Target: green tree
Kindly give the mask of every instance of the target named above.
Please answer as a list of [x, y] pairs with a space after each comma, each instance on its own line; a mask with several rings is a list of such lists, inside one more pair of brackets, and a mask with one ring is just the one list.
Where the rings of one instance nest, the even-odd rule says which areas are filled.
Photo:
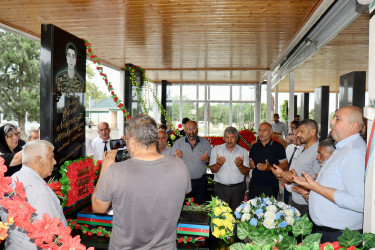
[[29, 121], [35, 121], [39, 122], [40, 118], [40, 44], [36, 42], [12, 33], [0, 31], [0, 108], [7, 117], [12, 117], [17, 120], [20, 128], [22, 137], [25, 138], [25, 128], [26, 114]]
[[282, 119], [286, 122], [287, 125], [288, 123], [288, 100], [284, 100], [283, 104], [282, 102], [281, 115]]
[[86, 63], [86, 92], [85, 103], [86, 107], [89, 107], [89, 100], [95, 100], [94, 103], [96, 103], [103, 99], [107, 98], [107, 95], [103, 92], [99, 90], [97, 85], [92, 81], [95, 77], [95, 74], [93, 70], [90, 66], [90, 64]]

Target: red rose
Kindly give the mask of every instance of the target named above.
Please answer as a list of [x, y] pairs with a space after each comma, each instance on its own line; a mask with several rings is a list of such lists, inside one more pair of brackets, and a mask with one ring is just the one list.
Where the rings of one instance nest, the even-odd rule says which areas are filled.
[[192, 237], [188, 237], [186, 241], [189, 242], [191, 242], [192, 241]]
[[191, 202], [194, 202], [194, 198], [192, 196], [190, 199]]
[[101, 232], [98, 232], [97, 235], [100, 236], [101, 236]]
[[183, 241], [183, 237], [181, 237], [178, 239], [178, 243], [182, 243]]
[[182, 128], [182, 124], [178, 124], [177, 128], [178, 126], [178, 128]]
[[110, 83], [109, 88], [112, 88], [112, 85]]
[[88, 235], [91, 236], [94, 234], [92, 232], [88, 232]]
[[111, 95], [114, 95], [115, 94], [114, 91], [111, 91]]
[[185, 204], [189, 206], [191, 204], [189, 202], [185, 202], [187, 203]]
[[198, 206], [197, 202], [196, 204], [195, 202], [195, 206]]
[[89, 225], [85, 224], [84, 227], [88, 228], [88, 226]]
[[114, 101], [117, 102], [118, 98], [119, 97], [114, 97]]
[[121, 108], [123, 105], [121, 102], [118, 106], [117, 104], [118, 108]]

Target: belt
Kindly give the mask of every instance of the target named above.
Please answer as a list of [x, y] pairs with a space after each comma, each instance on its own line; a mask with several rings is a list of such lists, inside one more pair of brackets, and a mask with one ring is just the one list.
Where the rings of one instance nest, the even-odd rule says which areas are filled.
[[228, 187], [232, 187], [237, 186], [244, 183], [244, 181], [236, 184], [224, 184], [217, 182], [215, 183], [217, 184]]
[[320, 226], [314, 224], [315, 229], [320, 231], [331, 232], [343, 232], [343, 230], [331, 228], [330, 227]]

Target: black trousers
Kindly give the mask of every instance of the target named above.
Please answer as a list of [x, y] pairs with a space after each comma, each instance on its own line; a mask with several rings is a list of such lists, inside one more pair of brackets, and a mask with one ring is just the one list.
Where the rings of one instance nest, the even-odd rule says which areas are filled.
[[232, 210], [234, 212], [237, 207], [241, 204], [244, 199], [244, 197], [246, 189], [246, 182], [244, 181], [236, 185], [231, 186], [227, 186], [219, 183], [216, 183], [214, 189], [215, 196], [217, 196], [222, 200], [227, 203]]
[[194, 199], [194, 203], [198, 203], [200, 205], [205, 203], [207, 199], [206, 195], [207, 189], [207, 179], [205, 175], [204, 175], [200, 178], [191, 180], [192, 187], [192, 191], [186, 196], [191, 197], [195, 198]]

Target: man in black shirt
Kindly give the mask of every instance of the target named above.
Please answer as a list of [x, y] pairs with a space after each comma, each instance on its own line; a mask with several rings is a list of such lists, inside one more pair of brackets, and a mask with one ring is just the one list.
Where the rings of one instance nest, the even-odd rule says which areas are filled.
[[263, 193], [267, 196], [274, 196], [276, 199], [278, 194], [279, 188], [279, 182], [273, 174], [272, 172], [273, 164], [277, 165], [284, 170], [288, 170], [289, 166], [287, 160], [284, 147], [279, 143], [271, 139], [272, 132], [272, 128], [271, 124], [265, 122], [260, 124], [259, 131], [259, 138], [260, 140], [251, 147], [249, 156], [250, 158], [250, 168], [253, 169], [249, 189], [249, 199], [259, 196]]

